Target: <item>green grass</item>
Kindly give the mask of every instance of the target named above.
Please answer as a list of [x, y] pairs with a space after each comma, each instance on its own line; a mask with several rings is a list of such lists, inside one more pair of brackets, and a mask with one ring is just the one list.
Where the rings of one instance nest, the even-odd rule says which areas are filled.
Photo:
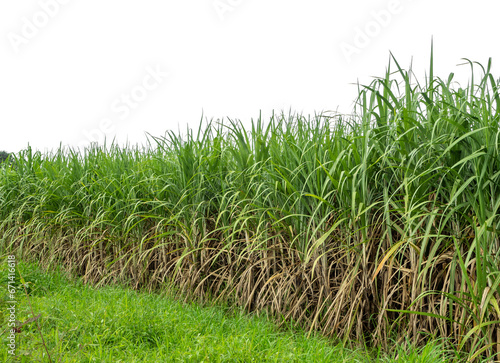
[[346, 346], [360, 341], [370, 347], [388, 349], [393, 341], [402, 342], [408, 338], [413, 345], [424, 346], [430, 337], [446, 343], [448, 349], [462, 353], [472, 362], [500, 355], [500, 79], [493, 77], [491, 59], [486, 66], [465, 60], [471, 71], [470, 84], [455, 87], [452, 72], [446, 79], [434, 76], [432, 52], [429, 69], [422, 83], [392, 57], [385, 74], [368, 85], [361, 85], [354, 115], [275, 115], [269, 120], [255, 119], [247, 129], [237, 120], [201, 123], [197, 131], [189, 129], [184, 137], [171, 132], [162, 137], [152, 137], [145, 148], [97, 144], [83, 151], [63, 149], [44, 154], [28, 148], [0, 166], [0, 255], [13, 254], [25, 261], [38, 261], [43, 269], [58, 266], [95, 284], [128, 283], [130, 287], [158, 290], [167, 282], [175, 285], [183, 295], [237, 305], [248, 311], [266, 312], [277, 324], [291, 324], [307, 331], [340, 338]]
[[[44, 273], [36, 265], [20, 263], [19, 268], [25, 282], [29, 287], [29, 298], [36, 315], [42, 313], [39, 324], [53, 362], [231, 362], [348, 362], [392, 361], [399, 352], [399, 362], [447, 362], [438, 345], [429, 345], [422, 350], [412, 349], [405, 351], [402, 347], [392, 356], [377, 358], [359, 350], [353, 351], [316, 336], [308, 338], [306, 332], [280, 331], [263, 317], [245, 315], [241, 310], [234, 310], [218, 306], [181, 302], [170, 295], [138, 292], [119, 286], [108, 286], [96, 289], [77, 280], [68, 278], [60, 271]], [[21, 333], [17, 334], [17, 356], [20, 362], [48, 362], [35, 322], [23, 327]], [[17, 320], [24, 321], [32, 316], [26, 295], [21, 288], [17, 293], [18, 303]], [[0, 360], [4, 362], [10, 361], [6, 349], [0, 349]], [[2, 260], [1, 276], [7, 276], [6, 265]], [[6, 282], [3, 278], [1, 291], [5, 292]], [[2, 344], [6, 346], [6, 332], [2, 336]]]

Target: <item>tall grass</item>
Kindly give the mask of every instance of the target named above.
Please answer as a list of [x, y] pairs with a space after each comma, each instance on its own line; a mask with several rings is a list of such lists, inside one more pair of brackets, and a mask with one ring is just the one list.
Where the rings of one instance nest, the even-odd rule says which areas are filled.
[[[349, 341], [386, 346], [390, 340], [410, 338], [417, 345], [432, 337], [448, 337], [452, 348], [466, 355], [470, 361], [500, 354], [500, 272], [499, 241], [500, 229], [499, 82], [491, 73], [491, 59], [486, 67], [467, 60], [472, 70], [471, 82], [464, 88], [453, 88], [453, 73], [445, 80], [434, 76], [431, 54], [430, 71], [423, 85], [414, 80], [412, 71], [402, 69], [393, 57], [384, 77], [377, 78], [369, 86], [360, 86], [355, 116], [276, 114], [266, 123], [259, 118], [246, 130], [240, 121], [211, 122], [183, 137], [170, 132], [163, 137], [151, 137], [147, 149], [93, 146], [83, 152], [59, 150], [45, 156], [28, 148], [17, 155], [12, 165], [0, 169], [1, 251], [40, 261], [45, 266], [62, 265], [94, 282], [130, 281], [133, 286], [159, 287], [167, 281], [200, 298], [213, 297], [241, 305], [250, 310], [265, 310], [283, 322], [289, 322]], [[479, 68], [481, 76], [477, 83], [473, 72]]]

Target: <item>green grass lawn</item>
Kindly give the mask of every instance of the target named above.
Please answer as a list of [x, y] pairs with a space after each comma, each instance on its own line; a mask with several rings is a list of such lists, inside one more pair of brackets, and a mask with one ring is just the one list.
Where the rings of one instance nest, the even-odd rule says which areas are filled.
[[[22, 327], [17, 339], [16, 357], [19, 362], [49, 362], [37, 326], [39, 322], [44, 340], [53, 362], [273, 362], [369, 362], [374, 361], [443, 362], [448, 361], [437, 345], [428, 345], [422, 350], [398, 348], [390, 356], [373, 353], [369, 355], [365, 351], [348, 349], [317, 336], [307, 338], [305, 332], [296, 331], [280, 331], [271, 323], [263, 317], [252, 316], [220, 306], [203, 306], [193, 303], [184, 303], [166, 295], [138, 292], [119, 286], [96, 288], [67, 277], [60, 271], [42, 272], [37, 265], [20, 263], [18, 267], [24, 280], [35, 315], [41, 314], [40, 319]], [[2, 362], [15, 361], [8, 353], [7, 329], [8, 317], [5, 301], [7, 297], [7, 263], [2, 262], [0, 272], [3, 301], [2, 312], [2, 346], [0, 357]], [[16, 274], [18, 289], [16, 293], [17, 306], [16, 319], [22, 322], [33, 317], [20, 277]]]

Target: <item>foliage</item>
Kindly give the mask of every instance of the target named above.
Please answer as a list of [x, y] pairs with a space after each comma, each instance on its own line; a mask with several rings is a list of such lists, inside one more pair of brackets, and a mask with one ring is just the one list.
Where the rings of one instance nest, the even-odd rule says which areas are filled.
[[[500, 269], [500, 166], [499, 83], [490, 72], [491, 60], [485, 68], [468, 60], [473, 75], [467, 88], [453, 88], [453, 73], [445, 80], [433, 76], [433, 57], [425, 84], [412, 81], [413, 73], [402, 69], [393, 57], [385, 76], [360, 89], [355, 115], [274, 115], [266, 126], [260, 118], [247, 130], [240, 121], [212, 122], [183, 137], [170, 132], [163, 137], [152, 137], [147, 149], [91, 146], [82, 155], [74, 150], [43, 155], [28, 148], [17, 155], [16, 170], [0, 170], [0, 250], [40, 261], [44, 267], [60, 265], [94, 282], [129, 281], [133, 287], [159, 288], [166, 280], [175, 283], [182, 291], [202, 299], [210, 297], [240, 305], [249, 310], [266, 311], [280, 322], [291, 322], [312, 331], [386, 348], [390, 339], [410, 339], [413, 344], [421, 344], [430, 337], [448, 338], [455, 350], [467, 353], [471, 361], [500, 353]], [[480, 69], [481, 77], [475, 83], [474, 70]]]
[[4, 151], [0, 151], [0, 163], [4, 163], [2, 162], [6, 161], [10, 154]]

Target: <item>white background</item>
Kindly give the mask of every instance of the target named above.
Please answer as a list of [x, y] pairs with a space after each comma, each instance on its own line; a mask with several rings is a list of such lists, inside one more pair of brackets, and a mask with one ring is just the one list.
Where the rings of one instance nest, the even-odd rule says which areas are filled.
[[[145, 143], [147, 132], [158, 137], [168, 130], [185, 130], [187, 125], [196, 128], [202, 118], [215, 119], [230, 117], [247, 123], [261, 113], [267, 119], [272, 111], [289, 110], [307, 115], [327, 111], [350, 113], [357, 94], [356, 81], [367, 85], [374, 76], [384, 76], [391, 50], [406, 69], [413, 58], [413, 71], [423, 79], [428, 68], [431, 40], [434, 36], [435, 74], [443, 78], [454, 71], [463, 87], [468, 82], [468, 66], [457, 66], [466, 57], [486, 65], [489, 57], [493, 57], [493, 73], [497, 79], [496, 63], [500, 61], [498, 1], [416, 0], [359, 0], [355, 1], [293, 0], [1, 0], [0, 5], [0, 149], [15, 153], [29, 145], [42, 151], [51, 150], [61, 145], [82, 146], [91, 142], [116, 139], [119, 143]], [[156, 80], [149, 75], [153, 69], [157, 72]]]

